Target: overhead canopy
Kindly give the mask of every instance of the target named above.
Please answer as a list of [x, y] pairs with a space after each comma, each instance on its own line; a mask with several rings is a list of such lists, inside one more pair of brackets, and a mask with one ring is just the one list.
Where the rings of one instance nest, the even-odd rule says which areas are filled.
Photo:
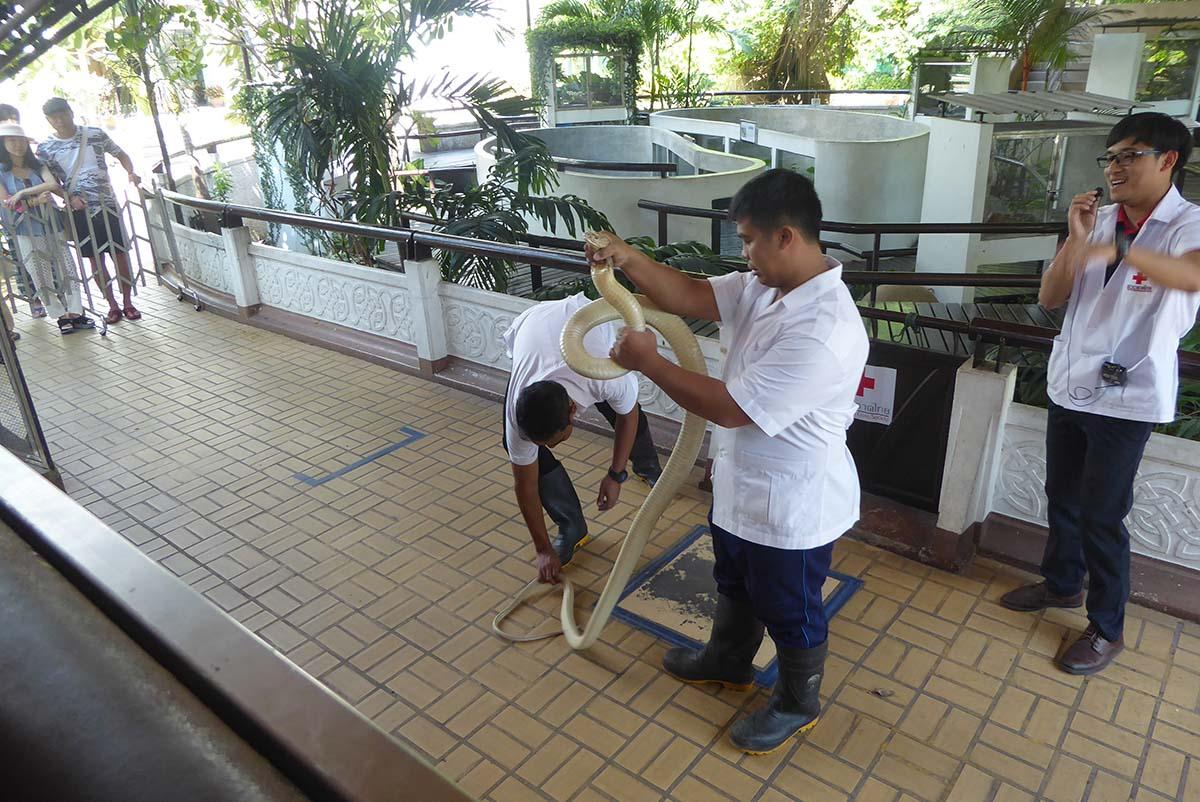
[[43, 54], [118, 2], [118, 0], [22, 0], [22, 3], [0, 3], [0, 80], [11, 78]]
[[981, 118], [985, 114], [1039, 114], [1077, 112], [1109, 114], [1125, 114], [1137, 108], [1145, 108], [1145, 105], [1129, 100], [1082, 92], [1039, 92], [1018, 91], [997, 93], [933, 93], [926, 96], [944, 105], [951, 104], [970, 109]]
[[1102, 29], [1138, 28], [1147, 27], [1152, 28], [1200, 24], [1200, 0], [1174, 0], [1170, 2], [1123, 5], [1106, 9], [1105, 15], [1099, 19], [1099, 24]]

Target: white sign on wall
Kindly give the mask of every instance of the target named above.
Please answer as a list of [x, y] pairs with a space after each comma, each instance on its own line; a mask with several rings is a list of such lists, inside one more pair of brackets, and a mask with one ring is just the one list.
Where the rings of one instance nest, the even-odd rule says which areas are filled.
[[892, 421], [895, 399], [895, 392], [897, 371], [893, 368], [866, 365], [856, 397], [856, 402], [859, 408], [854, 417], [858, 420], [889, 425]]
[[740, 137], [741, 141], [752, 143], [757, 143], [757, 123], [747, 120], [740, 120]]

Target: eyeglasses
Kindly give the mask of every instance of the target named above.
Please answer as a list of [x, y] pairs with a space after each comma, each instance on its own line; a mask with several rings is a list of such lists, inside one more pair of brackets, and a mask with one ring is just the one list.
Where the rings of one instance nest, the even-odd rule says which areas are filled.
[[1150, 149], [1146, 150], [1127, 150], [1112, 154], [1107, 154], [1097, 157], [1096, 161], [1099, 167], [1106, 168], [1114, 163], [1118, 166], [1123, 167], [1127, 167], [1131, 165], [1136, 158], [1148, 155], [1161, 155], [1161, 151], [1157, 149]]

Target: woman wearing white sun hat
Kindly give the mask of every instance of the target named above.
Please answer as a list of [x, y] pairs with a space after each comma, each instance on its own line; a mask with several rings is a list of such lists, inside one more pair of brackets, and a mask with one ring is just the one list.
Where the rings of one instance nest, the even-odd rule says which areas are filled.
[[32, 278], [38, 294], [51, 314], [57, 317], [60, 331], [68, 333], [95, 325], [83, 315], [79, 283], [74, 276], [61, 227], [54, 224], [56, 212], [51, 197], [62, 189], [47, 166], [41, 164], [33, 154], [29, 138], [19, 124], [3, 122], [0, 126], [0, 201], [4, 224], [14, 236], [19, 257]]

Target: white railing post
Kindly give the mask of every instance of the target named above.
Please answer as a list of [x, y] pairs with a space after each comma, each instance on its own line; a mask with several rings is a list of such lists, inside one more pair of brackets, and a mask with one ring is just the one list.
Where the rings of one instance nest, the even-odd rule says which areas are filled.
[[955, 385], [952, 412], [939, 506], [938, 528], [958, 534], [984, 520], [990, 509], [993, 487], [998, 477], [1005, 424], [1015, 388], [1016, 370], [1014, 365], [1002, 365], [998, 372], [992, 367], [975, 368], [970, 359], [958, 369]]
[[431, 258], [416, 260], [404, 260], [405, 275], [410, 279], [409, 288], [412, 305], [413, 330], [421, 373], [431, 375], [444, 369], [448, 361], [447, 333], [442, 301], [439, 291], [441, 280], [441, 268], [438, 260]]
[[261, 304], [253, 260], [249, 253], [250, 235], [249, 229], [244, 226], [231, 228], [222, 228], [221, 232], [229, 277], [239, 317], [247, 317], [259, 308]]

